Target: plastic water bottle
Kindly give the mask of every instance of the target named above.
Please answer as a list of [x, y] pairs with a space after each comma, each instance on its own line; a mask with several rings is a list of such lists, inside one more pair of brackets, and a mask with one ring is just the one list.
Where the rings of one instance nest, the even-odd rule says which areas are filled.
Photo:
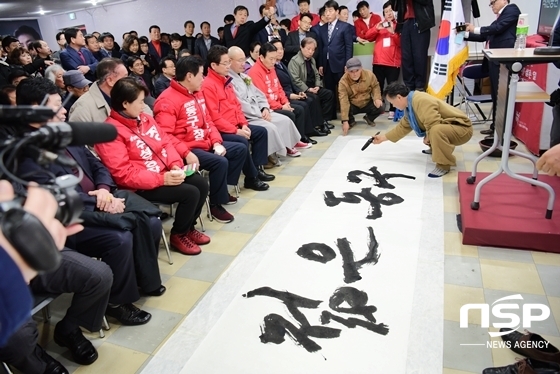
[[526, 47], [526, 42], [529, 29], [528, 20], [528, 14], [520, 14], [518, 20], [516, 31], [516, 40], [514, 48], [518, 50], [524, 50]]

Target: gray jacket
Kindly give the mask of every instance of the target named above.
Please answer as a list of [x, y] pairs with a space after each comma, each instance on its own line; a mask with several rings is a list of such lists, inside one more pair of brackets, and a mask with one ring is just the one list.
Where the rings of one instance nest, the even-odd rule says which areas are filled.
[[[300, 50], [300, 52], [291, 59], [288, 65], [288, 69], [293, 81], [293, 82], [298, 89], [305, 92], [310, 88], [306, 85], [307, 77], [307, 68], [305, 64], [305, 59]], [[311, 57], [311, 62], [312, 68], [315, 74], [315, 87], [322, 87], [320, 76], [317, 69], [315, 59]]]
[[236, 94], [241, 104], [243, 113], [248, 120], [255, 119], [262, 119], [262, 110], [265, 108], [270, 109], [268, 102], [265, 96], [251, 81], [249, 85], [245, 82], [252, 79], [246, 74], [242, 73], [238, 74], [230, 70], [229, 74], [232, 78], [232, 84]]

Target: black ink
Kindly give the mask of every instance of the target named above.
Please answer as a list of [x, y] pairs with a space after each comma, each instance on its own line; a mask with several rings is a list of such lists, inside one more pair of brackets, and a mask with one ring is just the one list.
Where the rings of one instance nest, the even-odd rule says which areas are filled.
[[377, 195], [377, 196], [371, 193], [371, 188], [364, 188], [359, 192], [344, 192], [342, 197], [335, 197], [333, 191], [325, 191], [324, 200], [327, 206], [332, 207], [336, 206], [341, 202], [353, 204], [357, 204], [361, 202], [361, 199], [369, 202], [370, 204], [366, 218], [373, 220], [382, 217], [381, 205], [389, 206], [402, 203], [404, 199], [397, 195], [392, 193], [385, 193]]
[[396, 188], [386, 180], [393, 178], [403, 178], [415, 180], [416, 178], [412, 176], [401, 174], [395, 174], [391, 173], [381, 174], [376, 166], [374, 166], [369, 169], [370, 173], [359, 170], [350, 171], [347, 176], [347, 181], [354, 183], [359, 183], [363, 180], [358, 175], [364, 175], [373, 178], [375, 181], [374, 186], [381, 188], [388, 189], [392, 189]]
[[[350, 318], [346, 319], [335, 315], [327, 310], [323, 311], [321, 315], [321, 322], [323, 325], [328, 324], [331, 320], [340, 323], [349, 328], [355, 328], [357, 325], [363, 327], [373, 332], [383, 335], [387, 335], [389, 331], [388, 326], [382, 323], [376, 324], [376, 320], [373, 315], [378, 309], [372, 305], [366, 305], [368, 300], [368, 295], [364, 292], [351, 287], [341, 287], [334, 292], [329, 301], [329, 306], [331, 309], [341, 313], [356, 314], [364, 316], [367, 321], [356, 318]], [[350, 307], [340, 307], [346, 302]]]
[[368, 248], [368, 252], [362, 260], [356, 262], [354, 258], [353, 252], [350, 246], [350, 243], [347, 238], [337, 239], [337, 246], [341, 254], [343, 260], [344, 280], [345, 283], [352, 283], [362, 279], [362, 278], [358, 270], [364, 265], [370, 263], [374, 265], [378, 262], [380, 255], [378, 252], [379, 245], [376, 239], [373, 229], [368, 226], [369, 237]]
[[333, 339], [340, 336], [341, 329], [319, 326], [311, 326], [303, 313], [297, 308], [317, 309], [322, 301], [309, 299], [286, 291], [278, 291], [268, 287], [262, 287], [248, 292], [242, 296], [249, 298], [256, 296], [265, 296], [275, 298], [283, 302], [296, 321], [298, 321], [301, 327], [297, 327], [283, 317], [276, 314], [270, 314], [265, 316], [261, 331], [260, 340], [264, 343], [282, 344], [286, 333], [297, 343], [302, 346], [309, 352], [316, 352], [322, 348], [308, 337]]
[[321, 243], [308, 243], [300, 247], [296, 252], [299, 256], [308, 260], [319, 262], [324, 264], [330, 261], [336, 257], [335, 251], [330, 247], [325, 244]]

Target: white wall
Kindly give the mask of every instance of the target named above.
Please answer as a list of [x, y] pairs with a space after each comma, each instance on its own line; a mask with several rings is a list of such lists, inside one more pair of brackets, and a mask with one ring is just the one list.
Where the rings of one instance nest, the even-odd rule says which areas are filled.
[[195, 33], [200, 31], [199, 26], [202, 21], [210, 21], [213, 36], [217, 36], [217, 28], [223, 25], [223, 17], [227, 14], [232, 13], [235, 6], [241, 4], [246, 6], [249, 10], [251, 19], [258, 19], [258, 8], [262, 1], [256, 0], [133, 0], [129, 2], [93, 8], [75, 12], [76, 20], [70, 20], [67, 14], [40, 17], [38, 21], [43, 36], [53, 50], [56, 50], [56, 33], [63, 28], [84, 24], [89, 33], [96, 31], [102, 32], [109, 31], [115, 36], [116, 40], [120, 45], [123, 33], [132, 29], [137, 30], [139, 34], [148, 36], [148, 30], [151, 25], [158, 24], [163, 32], [184, 34], [183, 24], [187, 20], [192, 20], [195, 24]]

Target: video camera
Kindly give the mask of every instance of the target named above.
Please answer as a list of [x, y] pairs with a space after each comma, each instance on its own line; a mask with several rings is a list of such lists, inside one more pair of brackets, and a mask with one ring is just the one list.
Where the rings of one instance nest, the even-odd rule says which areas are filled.
[[[33, 216], [25, 212], [23, 207], [29, 182], [25, 179], [31, 175], [18, 175], [18, 164], [24, 158], [31, 158], [41, 166], [57, 163], [77, 170], [76, 175], [71, 174], [58, 177], [51, 176], [50, 183], [38, 186], [50, 191], [59, 205], [55, 218], [66, 226], [81, 222], [80, 217], [83, 210], [83, 203], [75, 188], [83, 177], [83, 171], [74, 159], [64, 153], [66, 146], [93, 144], [112, 141], [116, 138], [117, 132], [114, 126], [104, 123], [77, 123], [49, 122], [56, 114], [51, 108], [38, 106], [0, 106], [0, 131], [6, 135], [0, 142], [0, 179], [7, 179], [24, 187], [16, 190], [17, 197], [13, 201], [0, 203], [0, 228], [7, 239], [31, 267], [38, 271], [48, 271], [56, 268], [60, 260], [60, 256], [54, 242], [42, 224]], [[29, 127], [30, 123], [47, 123], [36, 129]], [[50, 173], [46, 169], [40, 172]]]

